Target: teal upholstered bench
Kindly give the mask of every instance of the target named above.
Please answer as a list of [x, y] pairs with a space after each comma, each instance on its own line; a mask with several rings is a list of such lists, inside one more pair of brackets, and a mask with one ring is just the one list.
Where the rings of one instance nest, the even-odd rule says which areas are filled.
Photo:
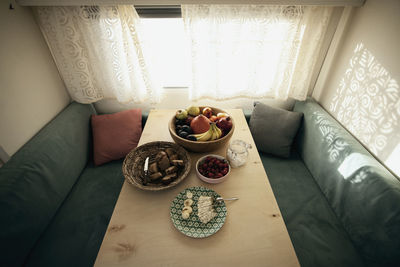
[[369, 154], [362, 145], [313, 100], [295, 103], [294, 111], [305, 113], [303, 121], [296, 138], [293, 150], [289, 159], [284, 159], [261, 153], [261, 158], [301, 265], [305, 267], [310, 266], [400, 266], [400, 182]]
[[16, 153], [12, 157], [0, 170], [0, 249], [0, 266], [92, 266], [95, 260], [123, 182], [123, 176], [121, 168], [122, 160], [111, 162], [98, 167], [94, 166], [91, 159], [92, 143], [90, 121], [90, 116], [95, 113], [93, 106], [72, 103]]
[[[296, 140], [295, 149], [289, 159], [282, 159], [260, 153], [265, 168], [299, 260], [303, 267], [310, 266], [400, 266], [400, 230], [400, 185], [398, 180], [389, 173], [349, 134], [314, 101], [297, 102], [294, 110], [304, 112], [304, 119]], [[123, 182], [121, 167], [122, 160], [111, 162], [99, 167], [94, 166], [91, 159], [92, 143], [90, 127], [90, 116], [96, 112], [91, 105], [72, 103], [17, 152], [0, 170], [0, 266], [92, 266], [95, 260]], [[143, 124], [147, 117], [144, 113]]]

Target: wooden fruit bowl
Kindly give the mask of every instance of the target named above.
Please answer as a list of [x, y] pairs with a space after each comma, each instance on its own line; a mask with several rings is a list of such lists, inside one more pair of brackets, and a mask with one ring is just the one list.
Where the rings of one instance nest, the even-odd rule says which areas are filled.
[[[210, 141], [193, 141], [185, 139], [177, 135], [175, 128], [175, 114], [171, 119], [169, 123], [169, 131], [171, 136], [175, 142], [190, 151], [195, 152], [206, 152], [213, 151], [217, 150], [225, 145], [231, 138], [234, 131], [235, 125], [233, 118], [231, 117], [232, 124], [232, 128], [227, 135], [223, 136], [223, 137], [216, 140]], [[217, 108], [211, 107], [213, 111], [213, 115], [217, 115], [219, 113], [228, 113], [223, 110]], [[202, 111], [205, 107], [201, 105], [200, 110]]]

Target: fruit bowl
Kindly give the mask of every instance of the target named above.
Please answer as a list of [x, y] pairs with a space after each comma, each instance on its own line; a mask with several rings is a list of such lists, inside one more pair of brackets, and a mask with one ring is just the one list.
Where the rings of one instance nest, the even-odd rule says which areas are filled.
[[[228, 161], [223, 157], [218, 155], [211, 154], [200, 158], [197, 162], [196, 165], [196, 173], [199, 179], [200, 179], [208, 183], [214, 184], [223, 182], [227, 179], [230, 173], [231, 168]], [[225, 166], [220, 166], [216, 168], [219, 171], [212, 171], [213, 167], [218, 165], [221, 164]], [[219, 160], [220, 162], [219, 164], [215, 162], [215, 160]], [[221, 175], [216, 175], [216, 173], [218, 173]], [[211, 172], [209, 173], [207, 175], [207, 172]], [[214, 160], [214, 161], [213, 163], [212, 160]]]
[[[179, 136], [176, 132], [176, 127], [175, 123], [176, 119], [174, 115], [169, 122], [169, 131], [171, 136], [175, 143], [193, 152], [203, 152], [214, 151], [224, 146], [231, 138], [234, 131], [235, 125], [233, 118], [231, 116], [230, 118], [232, 122], [232, 127], [228, 133], [224, 136], [220, 138], [215, 140], [203, 141], [194, 141], [183, 138]], [[211, 107], [214, 115], [221, 113], [226, 113], [224, 110], [212, 107]], [[199, 107], [201, 111], [206, 107]]]

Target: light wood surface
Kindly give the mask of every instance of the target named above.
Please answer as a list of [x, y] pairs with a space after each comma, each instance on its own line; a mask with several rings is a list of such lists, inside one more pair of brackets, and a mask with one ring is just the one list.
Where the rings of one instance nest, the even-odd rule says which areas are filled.
[[[236, 124], [235, 131], [231, 140], [238, 139], [244, 140], [252, 145], [246, 165], [232, 170], [230, 176], [225, 182], [214, 185], [206, 183], [196, 177], [194, 166], [187, 178], [174, 188], [164, 191], [152, 192], [140, 190], [125, 182], [122, 189], [94, 266], [248, 266], [299, 266], [298, 261], [285, 225], [242, 111], [238, 109], [227, 110], [234, 119]], [[210, 188], [225, 197], [239, 197], [240, 200], [226, 203], [228, 212], [224, 226], [215, 234], [203, 239], [196, 239], [188, 237], [179, 232], [173, 225], [169, 216], [171, 202], [181, 190], [193, 186], [202, 186]], [[168, 122], [176, 110], [151, 110], [138, 145], [153, 141], [173, 141], [168, 131]], [[193, 167], [198, 158], [208, 153], [190, 153]], [[211, 153], [226, 156], [226, 147]]]

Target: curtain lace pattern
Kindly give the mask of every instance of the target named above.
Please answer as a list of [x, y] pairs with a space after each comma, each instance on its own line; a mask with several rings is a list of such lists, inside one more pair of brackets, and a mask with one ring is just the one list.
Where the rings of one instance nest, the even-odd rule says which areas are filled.
[[148, 101], [152, 102], [159, 102], [162, 88], [154, 86], [147, 70], [138, 33], [140, 26], [140, 19], [133, 6], [70, 6], [68, 7], [35, 7], [35, 13], [40, 27], [52, 53], [61, 76], [72, 98], [76, 101], [82, 103], [91, 103], [106, 98], [117, 99], [120, 103]]
[[210, 98], [220, 100], [238, 97], [269, 97], [279, 99], [286, 99], [290, 97], [299, 100], [304, 100], [307, 96], [311, 78], [333, 8], [329, 7], [303, 6], [223, 5], [182, 5], [182, 17], [191, 43], [192, 69], [192, 85], [189, 92], [190, 99]]

